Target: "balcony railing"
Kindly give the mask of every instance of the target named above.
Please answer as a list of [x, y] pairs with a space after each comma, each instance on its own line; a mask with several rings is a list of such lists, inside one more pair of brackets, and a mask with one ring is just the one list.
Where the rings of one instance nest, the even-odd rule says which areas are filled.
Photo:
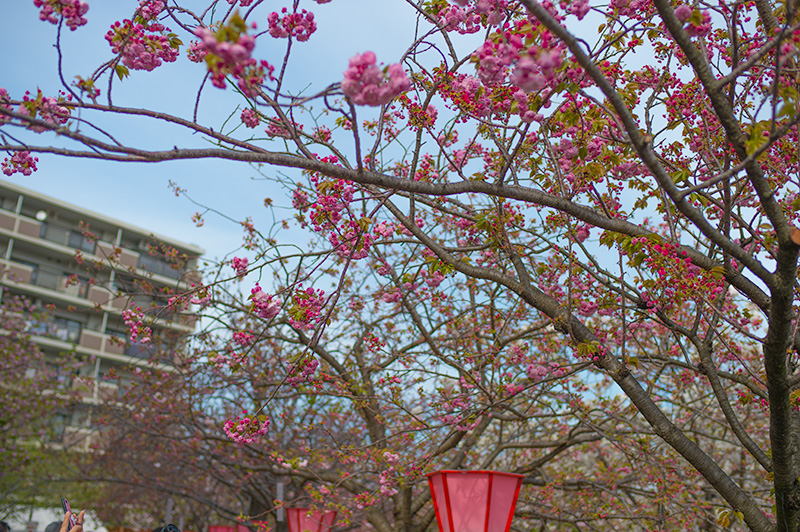
[[166, 262], [158, 258], [143, 254], [139, 256], [138, 263], [138, 267], [152, 273], [177, 280], [181, 278], [183, 272], [181, 268], [177, 268], [173, 265]]
[[80, 339], [82, 325], [78, 322], [61, 318], [57, 318], [50, 320], [28, 320], [28, 332], [33, 335], [56, 339], [65, 342], [75, 344], [79, 343]]
[[173, 351], [174, 349], [165, 344], [146, 345], [138, 344], [128, 344], [124, 350], [125, 355], [145, 360], [161, 362], [167, 364], [173, 364]]
[[88, 282], [80, 279], [76, 282], [70, 280], [70, 276], [46, 271], [41, 269], [37, 269], [33, 271], [31, 282], [32, 284], [60, 292], [76, 297], [86, 298], [88, 291]]
[[69, 227], [52, 222], [42, 222], [40, 238], [47, 240], [75, 249], [90, 253], [94, 253], [95, 247], [95, 242], [85, 237], [81, 232]]
[[49, 433], [50, 441], [54, 443], [63, 443], [64, 437], [68, 423], [68, 416], [64, 414], [55, 414], [49, 421]]

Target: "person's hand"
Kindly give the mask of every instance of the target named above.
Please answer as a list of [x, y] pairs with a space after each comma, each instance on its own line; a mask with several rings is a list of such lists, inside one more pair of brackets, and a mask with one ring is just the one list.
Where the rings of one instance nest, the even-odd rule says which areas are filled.
[[76, 525], [69, 530], [69, 522], [72, 512], [66, 512], [59, 532], [83, 532], [84, 515], [84, 511], [80, 511], [77, 516]]

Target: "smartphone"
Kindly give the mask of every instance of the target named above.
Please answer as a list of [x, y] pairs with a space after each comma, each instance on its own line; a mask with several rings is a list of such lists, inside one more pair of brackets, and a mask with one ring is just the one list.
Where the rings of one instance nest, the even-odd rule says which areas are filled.
[[71, 514], [69, 520], [69, 525], [68, 530], [72, 530], [72, 528], [76, 526], [77, 521], [75, 516], [67, 499], [63, 497], [61, 500], [63, 509], [65, 514], [69, 511]]

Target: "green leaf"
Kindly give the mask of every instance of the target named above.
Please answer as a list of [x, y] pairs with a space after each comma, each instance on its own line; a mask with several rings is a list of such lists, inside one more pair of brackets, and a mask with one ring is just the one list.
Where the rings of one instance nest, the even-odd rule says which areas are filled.
[[719, 266], [715, 266], [709, 271], [715, 278], [720, 279], [724, 277], [725, 271], [723, 267]]
[[677, 185], [682, 183], [688, 180], [691, 174], [691, 172], [688, 168], [684, 168], [673, 172], [670, 174], [674, 183]]
[[122, 80], [130, 74], [129, 69], [123, 65], [119, 64], [118, 63], [115, 67], [115, 71], [118, 76], [120, 80]]

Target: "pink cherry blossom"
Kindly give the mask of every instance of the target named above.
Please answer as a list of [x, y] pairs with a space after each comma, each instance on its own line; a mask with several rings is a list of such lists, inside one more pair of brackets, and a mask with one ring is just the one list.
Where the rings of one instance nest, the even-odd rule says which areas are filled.
[[254, 335], [249, 333], [245, 331], [238, 331], [233, 334], [233, 342], [241, 346], [247, 346], [251, 344], [255, 338]]
[[270, 420], [268, 416], [248, 416], [246, 410], [241, 417], [237, 416], [236, 420], [228, 420], [223, 424], [223, 429], [227, 436], [240, 445], [244, 445], [257, 443], [262, 436], [267, 433], [270, 424]]
[[251, 298], [257, 314], [261, 317], [268, 320], [273, 318], [280, 312], [281, 306], [281, 300], [265, 293], [262, 290], [258, 283], [257, 283], [251, 291]]
[[[20, 105], [18, 111], [21, 114], [29, 114], [32, 118], [36, 118], [55, 126], [66, 124], [71, 114], [71, 108], [67, 104], [72, 100], [72, 95], [62, 96], [58, 98], [44, 96], [40, 89], [35, 98], [31, 98], [29, 91], [23, 97], [23, 101]], [[46, 131], [49, 128], [39, 125], [31, 125], [27, 127], [33, 131], [39, 133]]]
[[242, 123], [244, 123], [247, 128], [254, 128], [258, 126], [260, 122], [259, 114], [254, 110], [248, 107], [248, 108], [243, 109], [240, 116]]
[[59, 16], [64, 19], [65, 24], [73, 31], [78, 27], [86, 24], [87, 20], [84, 16], [90, 7], [87, 2], [80, 0], [34, 0], [34, 6], [41, 8], [39, 16], [40, 20], [47, 21], [53, 24], [58, 24]]
[[280, 16], [277, 12], [273, 12], [268, 16], [269, 34], [275, 38], [284, 38], [293, 37], [302, 42], [307, 41], [316, 30], [317, 26], [314, 20], [314, 14], [303, 9], [301, 12], [288, 13], [287, 8], [283, 8]]
[[30, 176], [37, 168], [38, 157], [34, 157], [27, 151], [14, 152], [10, 159], [6, 157], [0, 165], [4, 174], [10, 176], [17, 172], [21, 173], [25, 176]]
[[342, 91], [357, 105], [381, 106], [387, 103], [396, 96], [410, 89], [411, 84], [403, 68], [398, 64], [392, 64], [386, 69], [386, 73], [376, 65], [376, 55], [369, 51], [362, 54], [356, 54], [349, 62], [349, 67], [344, 73], [344, 79], [341, 83]]
[[113, 53], [121, 55], [121, 63], [129, 69], [151, 71], [161, 65], [162, 61], [174, 62], [179, 54], [178, 45], [172, 43], [167, 35], [169, 29], [158, 23], [151, 23], [146, 26], [126, 19], [121, 23], [116, 21], [107, 33], [105, 37], [111, 47]]
[[524, 91], [529, 92], [537, 91], [543, 88], [546, 84], [546, 78], [541, 74], [538, 66], [532, 58], [528, 57], [523, 57], [518, 62], [511, 76], [511, 82]]
[[674, 13], [676, 17], [679, 21], [684, 22], [688, 20], [691, 16], [693, 11], [691, 7], [685, 4], [682, 4], [675, 8]]
[[[218, 88], [226, 88], [226, 76], [230, 75], [238, 80], [237, 86], [246, 95], [251, 97], [256, 94], [255, 89], [264, 82], [265, 75], [272, 79], [273, 66], [264, 61], [258, 62], [250, 56], [255, 46], [255, 39], [246, 33], [243, 21], [239, 17], [238, 24], [230, 23], [235, 28], [224, 28], [216, 33], [205, 27], [196, 27], [193, 33], [202, 40], [197, 46], [197, 50], [206, 54], [205, 58], [211, 77], [212, 84]], [[213, 56], [213, 61], [208, 56], [209, 54]]]
[[246, 258], [235, 257], [232, 259], [231, 266], [235, 271], [237, 276], [242, 277], [247, 274], [248, 259]]

